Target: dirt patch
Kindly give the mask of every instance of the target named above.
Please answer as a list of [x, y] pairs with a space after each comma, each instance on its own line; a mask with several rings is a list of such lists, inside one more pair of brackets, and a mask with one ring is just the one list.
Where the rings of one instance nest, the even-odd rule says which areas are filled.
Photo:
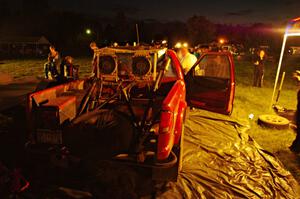
[[0, 72], [0, 85], [5, 85], [9, 84], [13, 82], [13, 76], [12, 78], [9, 74]]
[[42, 80], [40, 79], [42, 78], [40, 78], [33, 76], [26, 76], [21, 78], [17, 78], [17, 79], [12, 77], [11, 75], [6, 73], [0, 72], [0, 85], [18, 84], [31, 83], [36, 83]]
[[13, 119], [0, 113], [0, 129], [5, 128], [3, 127], [7, 127], [12, 124]]
[[27, 77], [19, 78], [14, 80], [14, 83], [18, 84], [29, 83], [37, 83], [43, 79], [41, 78], [40, 78], [33, 76], [25, 76]]

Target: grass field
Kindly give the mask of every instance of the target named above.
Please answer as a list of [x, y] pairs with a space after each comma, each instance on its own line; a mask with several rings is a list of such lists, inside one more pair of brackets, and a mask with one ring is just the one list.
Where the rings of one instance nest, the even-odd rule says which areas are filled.
[[[263, 88], [256, 88], [252, 87], [253, 75], [253, 66], [250, 62], [244, 61], [236, 61], [236, 93], [232, 117], [238, 120], [244, 124], [250, 126], [249, 134], [265, 149], [276, 155], [282, 162], [285, 166], [294, 176], [299, 183], [300, 181], [300, 167], [299, 156], [292, 153], [288, 149], [295, 137], [295, 133], [292, 129], [284, 130], [276, 130], [263, 128], [257, 125], [257, 117], [261, 114], [274, 113], [270, 108], [270, 104], [272, 93], [272, 88], [276, 73], [277, 63], [270, 62], [266, 64], [265, 71], [265, 80]], [[0, 73], [5, 73], [15, 80], [19, 80], [29, 76], [33, 76], [39, 79], [43, 77], [43, 65], [46, 60], [8, 60], [0, 62]], [[296, 101], [297, 86], [295, 81], [291, 77], [293, 72], [296, 68], [300, 68], [300, 62], [294, 59], [288, 59], [284, 64], [284, 69], [286, 72], [286, 80], [284, 84], [279, 103], [290, 109], [295, 109], [296, 105]], [[90, 73], [90, 68], [91, 58], [81, 58], [79, 59], [75, 59], [76, 64], [80, 65], [80, 74], [82, 78]], [[251, 112], [255, 116], [252, 120], [248, 118]]]
[[[248, 62], [236, 62], [236, 95], [232, 117], [238, 118], [251, 127], [248, 133], [265, 149], [271, 152], [277, 156], [285, 166], [294, 176], [299, 183], [300, 181], [300, 169], [299, 156], [291, 152], [288, 147], [289, 147], [295, 138], [295, 133], [292, 129], [284, 130], [278, 130], [263, 128], [257, 125], [257, 117], [262, 114], [274, 113], [270, 106], [277, 67], [277, 63], [266, 63], [265, 72], [264, 88], [258, 88], [252, 87], [253, 77], [253, 65]], [[300, 62], [293, 59], [286, 60], [283, 65], [283, 69], [286, 73], [286, 77], [280, 97], [279, 104], [289, 109], [295, 109], [297, 102], [297, 82], [291, 78], [294, 71], [298, 68], [300, 68]], [[255, 116], [253, 120], [248, 119], [251, 112]]]

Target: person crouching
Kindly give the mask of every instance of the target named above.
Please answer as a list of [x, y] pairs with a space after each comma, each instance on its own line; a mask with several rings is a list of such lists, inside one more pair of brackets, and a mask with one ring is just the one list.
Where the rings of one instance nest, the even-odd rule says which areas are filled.
[[60, 68], [60, 74], [62, 79], [67, 80], [75, 80], [79, 78], [78, 75], [79, 70], [79, 66], [78, 65], [74, 65], [73, 62], [74, 61], [73, 57], [69, 56], [66, 56], [61, 63]]

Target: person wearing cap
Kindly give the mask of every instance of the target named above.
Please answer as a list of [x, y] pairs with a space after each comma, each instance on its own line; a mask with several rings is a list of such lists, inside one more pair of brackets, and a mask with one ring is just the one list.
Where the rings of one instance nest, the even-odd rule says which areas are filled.
[[180, 46], [178, 46], [179, 48], [179, 50], [177, 54], [179, 60], [181, 64], [185, 74], [189, 73], [188, 72], [191, 68], [197, 61], [197, 57], [189, 52], [188, 48], [188, 44], [186, 43], [185, 43]]

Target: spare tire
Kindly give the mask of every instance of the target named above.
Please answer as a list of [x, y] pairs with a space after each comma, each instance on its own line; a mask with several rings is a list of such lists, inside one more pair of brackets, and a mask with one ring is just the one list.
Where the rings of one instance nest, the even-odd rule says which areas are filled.
[[96, 115], [87, 113], [86, 116], [88, 117], [82, 117], [82, 120], [78, 123], [65, 129], [63, 136], [64, 144], [76, 155], [83, 159], [87, 159], [90, 161], [110, 158], [120, 153], [127, 153], [130, 149], [132, 138], [133, 140], [134, 129], [132, 124], [128, 118], [114, 111], [107, 109], [101, 109], [101, 111], [96, 112]]
[[287, 119], [283, 117], [276, 115], [266, 114], [264, 115], [260, 115], [258, 119], [258, 124], [265, 127], [270, 128], [283, 129], [287, 129], [289, 126], [290, 121]]

